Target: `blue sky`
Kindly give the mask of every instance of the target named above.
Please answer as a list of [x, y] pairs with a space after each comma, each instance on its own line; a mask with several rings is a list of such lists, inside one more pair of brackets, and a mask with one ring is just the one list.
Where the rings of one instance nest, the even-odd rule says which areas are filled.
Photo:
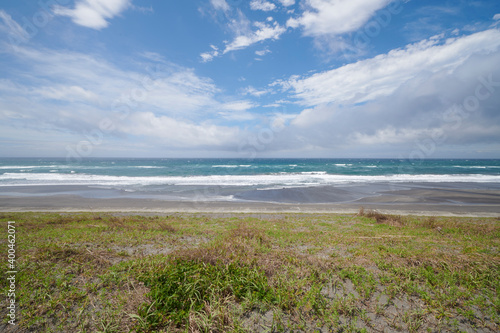
[[101, 0], [2, 1], [0, 8], [0, 156], [27, 156], [80, 158], [85, 157], [345, 157], [450, 158], [500, 158], [500, 3], [496, 0], [459, 1], [395, 0], [211, 0], [170, 1]]

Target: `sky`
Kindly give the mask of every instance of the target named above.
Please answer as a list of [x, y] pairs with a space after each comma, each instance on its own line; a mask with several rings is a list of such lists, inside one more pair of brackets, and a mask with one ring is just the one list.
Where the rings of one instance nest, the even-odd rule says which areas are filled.
[[253, 158], [298, 157], [309, 158], [402, 158], [414, 160], [429, 158], [500, 158], [500, 2], [496, 0], [189, 0], [182, 1], [123, 0], [9, 0], [0, 2], [0, 157], [65, 157], [70, 160], [91, 157], [208, 157]]

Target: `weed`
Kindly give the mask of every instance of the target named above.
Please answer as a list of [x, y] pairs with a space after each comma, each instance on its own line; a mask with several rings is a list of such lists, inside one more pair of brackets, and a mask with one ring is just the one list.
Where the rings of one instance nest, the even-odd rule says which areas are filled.
[[430, 229], [434, 229], [438, 226], [437, 224], [436, 217], [432, 216], [428, 217], [421, 223], [422, 227]]
[[412, 312], [405, 312], [402, 317], [403, 322], [407, 325], [407, 328], [409, 332], [418, 332], [419, 330], [422, 326], [424, 322], [424, 313], [421, 311], [414, 311]]
[[340, 277], [344, 279], [348, 278], [352, 281], [356, 288], [356, 290], [366, 298], [369, 298], [374, 291], [375, 290], [376, 282], [372, 274], [368, 272], [365, 268], [358, 266], [354, 266], [347, 268], [343, 269], [338, 273]]
[[151, 289], [148, 295], [154, 302], [155, 313], [150, 313], [151, 305], [144, 305], [138, 314], [149, 323], [151, 328], [173, 324], [178, 325], [185, 325], [189, 317], [196, 313], [207, 312], [207, 309], [211, 309], [214, 302], [220, 299], [228, 299], [238, 301], [249, 300], [274, 303], [275, 298], [264, 274], [258, 270], [236, 264], [225, 265], [221, 263], [214, 264], [177, 259], [145, 281], [146, 285]]
[[375, 219], [376, 223], [389, 225], [394, 226], [401, 226], [405, 224], [404, 219], [400, 216], [382, 214], [373, 210], [371, 210], [367, 212], [364, 211], [364, 208], [361, 208], [358, 214], [359, 216], [363, 216], [368, 218]]
[[[0, 223], [16, 220], [17, 259], [16, 296], [21, 308], [18, 321], [20, 331], [45, 332], [102, 332], [147, 331], [192, 332], [314, 331], [320, 328], [332, 331], [362, 332], [366, 323], [372, 329], [389, 329], [388, 325], [406, 331], [439, 331], [446, 325], [454, 325], [453, 329], [476, 330], [478, 325], [496, 329], [500, 323], [500, 221], [493, 218], [393, 216], [362, 209], [359, 216], [327, 214], [178, 214], [148, 217], [98, 213], [2, 213]], [[1, 292], [6, 293], [9, 287], [7, 279], [0, 279]], [[6, 300], [0, 300], [0, 314], [5, 318]], [[373, 299], [376, 293], [390, 300], [382, 302]], [[0, 252], [0, 260], [7, 262], [6, 251]], [[407, 311], [394, 315], [394, 307]]]

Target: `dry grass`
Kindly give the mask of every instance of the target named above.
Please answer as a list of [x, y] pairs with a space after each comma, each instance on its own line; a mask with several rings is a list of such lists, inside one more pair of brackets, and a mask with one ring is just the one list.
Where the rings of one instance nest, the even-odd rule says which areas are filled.
[[400, 216], [383, 214], [373, 210], [369, 210], [368, 212], [365, 212], [363, 207], [359, 210], [358, 216], [368, 217], [367, 218], [375, 219], [376, 223], [383, 224], [391, 225], [392, 226], [401, 226], [405, 224], [404, 219], [404, 218]]

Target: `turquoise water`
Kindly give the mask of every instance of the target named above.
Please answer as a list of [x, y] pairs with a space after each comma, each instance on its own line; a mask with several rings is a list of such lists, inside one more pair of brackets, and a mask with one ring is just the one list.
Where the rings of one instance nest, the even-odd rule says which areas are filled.
[[330, 184], [352, 182], [390, 181], [401, 182], [500, 182], [500, 160], [426, 160], [412, 163], [408, 161], [395, 159], [257, 159], [253, 160], [237, 159], [90, 159], [69, 163], [64, 159], [19, 159], [0, 159], [0, 185], [73, 185], [77, 184], [92, 185], [162, 185], [267, 185], [271, 184], [284, 185], [293, 185]]
[[[428, 160], [412, 163], [404, 160], [390, 159], [257, 159], [253, 160], [233, 159], [90, 159], [69, 163], [64, 159], [0, 159], [0, 195], [21, 197], [26, 196], [66, 195], [94, 198], [147, 198], [157, 200], [183, 200], [192, 202], [227, 201], [246, 201], [305, 203], [352, 202], [362, 198], [383, 195], [392, 191], [425, 188], [452, 190], [474, 189], [499, 191], [500, 187], [500, 160]], [[499, 204], [495, 195], [487, 203]], [[453, 201], [443, 198], [441, 202], [448, 204]], [[467, 204], [467, 202], [457, 202], [454, 198], [453, 204]]]

